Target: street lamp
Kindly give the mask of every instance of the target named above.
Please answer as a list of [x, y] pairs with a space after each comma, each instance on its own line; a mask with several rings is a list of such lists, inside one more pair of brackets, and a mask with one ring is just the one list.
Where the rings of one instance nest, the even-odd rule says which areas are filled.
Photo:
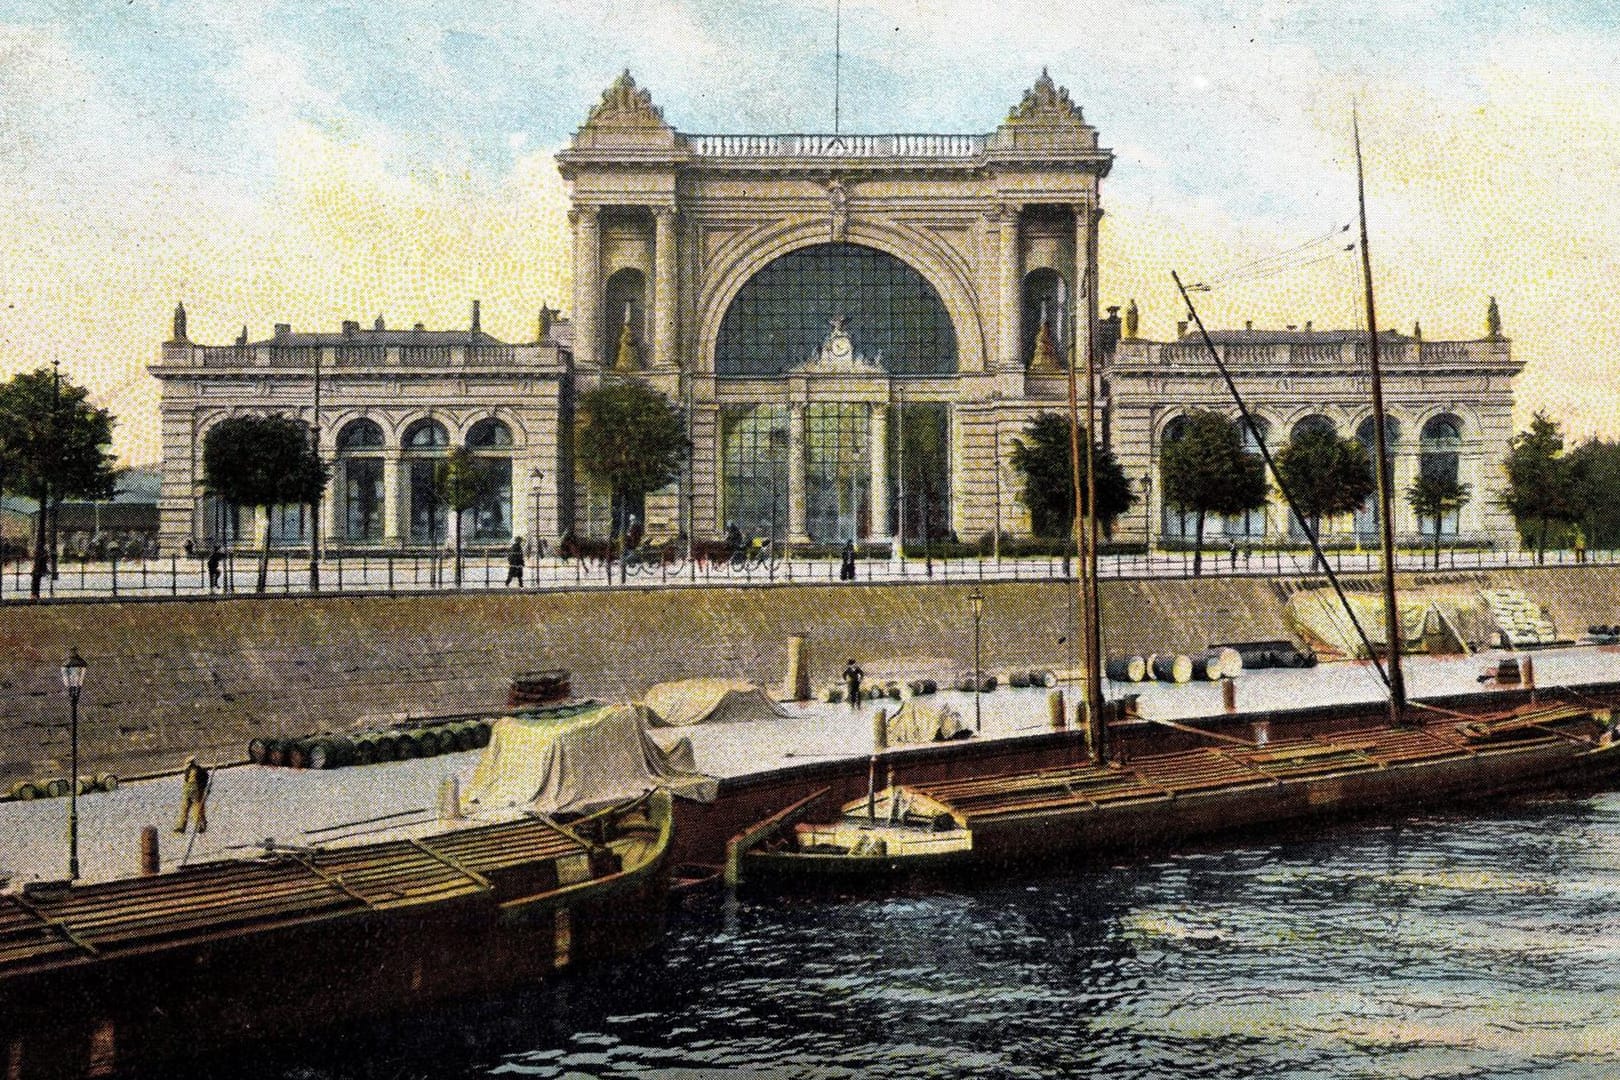
[[981, 690], [982, 686], [980, 636], [980, 628], [984, 602], [985, 598], [980, 588], [976, 586], [968, 598], [971, 606], [974, 626], [974, 667], [973, 678], [975, 717], [975, 732], [982, 732]]
[[769, 560], [768, 564], [769, 578], [773, 583], [776, 562], [779, 555], [778, 538], [778, 507], [780, 480], [780, 462], [789, 441], [787, 432], [774, 427], [769, 434], [769, 441], [771, 461], [771, 499]]
[[1144, 511], [1144, 553], [1150, 565], [1152, 556], [1151, 547], [1151, 493], [1153, 485], [1153, 480], [1151, 472], [1146, 472], [1141, 479], [1142, 498]]
[[79, 876], [77, 796], [79, 784], [78, 761], [78, 703], [87, 668], [85, 660], [77, 653], [76, 648], [70, 648], [69, 654], [61, 666], [61, 678], [70, 698], [70, 756], [69, 859], [69, 880], [77, 880]]
[[530, 533], [536, 559], [540, 556], [539, 522], [541, 509], [542, 490], [541, 486], [545, 473], [538, 467], [534, 467], [531, 472], [530, 476], [534, 499], [534, 515], [530, 524]]

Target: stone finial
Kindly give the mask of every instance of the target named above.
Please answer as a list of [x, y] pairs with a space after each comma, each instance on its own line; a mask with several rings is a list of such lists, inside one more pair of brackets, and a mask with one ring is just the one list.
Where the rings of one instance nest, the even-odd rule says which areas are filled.
[[246, 346], [248, 343], [248, 327], [244, 325], [237, 339], [236, 344], [239, 346]]
[[1136, 301], [1132, 297], [1126, 309], [1124, 321], [1125, 338], [1132, 340], [1136, 339], [1139, 334], [1140, 313]]
[[1498, 338], [1502, 336], [1502, 323], [1500, 310], [1495, 296], [1490, 296], [1486, 316], [1486, 338]]
[[650, 92], [640, 88], [627, 68], [604, 92], [598, 104], [592, 108], [586, 122], [587, 127], [606, 125], [667, 127], [660, 109], [652, 103]]
[[549, 337], [558, 312], [550, 308], [548, 303], [543, 303], [538, 316], [537, 333], [537, 341], [544, 341]]
[[477, 298], [472, 301], [471, 325], [470, 332], [473, 336], [481, 333], [481, 321], [480, 302]]
[[1423, 338], [1421, 325], [1419, 321], [1414, 320], [1412, 336], [1414, 340], [1421, 342]]
[[1048, 307], [1043, 299], [1039, 328], [1036, 336], [1033, 354], [1030, 364], [1030, 372], [1049, 373], [1059, 371], [1061, 367], [1052, 335]]
[[1041, 74], [1033, 86], [1025, 92], [1020, 103], [1013, 107], [1008, 116], [1008, 123], [1033, 122], [1070, 122], [1083, 125], [1084, 121], [1081, 109], [1073, 102], [1067, 88], [1057, 86], [1044, 66]]
[[176, 307], [173, 315], [172, 332], [172, 341], [178, 343], [184, 343], [189, 341], [187, 334], [187, 315], [182, 301]]

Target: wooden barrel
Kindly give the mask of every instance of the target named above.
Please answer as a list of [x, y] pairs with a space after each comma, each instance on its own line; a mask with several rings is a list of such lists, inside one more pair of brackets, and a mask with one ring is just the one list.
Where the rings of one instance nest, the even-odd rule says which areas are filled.
[[338, 768], [350, 764], [354, 761], [355, 748], [352, 740], [339, 736], [324, 736], [310, 741], [308, 755], [309, 767], [319, 770]]
[[1057, 686], [1058, 680], [1056, 672], [1048, 669], [1037, 669], [1029, 671], [1029, 686], [1049, 689]]
[[481, 748], [489, 746], [492, 736], [492, 722], [488, 720], [480, 720], [475, 722], [473, 748]]
[[1027, 688], [1031, 685], [1029, 679], [1029, 675], [1027, 671], [1015, 670], [1008, 674], [1008, 682], [1011, 687], [1016, 688]]
[[1106, 674], [1110, 680], [1122, 682], [1140, 682], [1147, 676], [1147, 662], [1144, 657], [1132, 655], [1108, 660], [1105, 666]]
[[22, 801], [33, 801], [41, 796], [41, 792], [35, 783], [30, 781], [18, 781], [11, 787], [9, 795], [11, 799]]
[[[1228, 654], [1232, 650], [1210, 650], [1192, 657], [1192, 670], [1193, 678], [1206, 681], [1216, 681], [1229, 676], [1228, 664], [1229, 660]], [[1241, 669], [1241, 661], [1239, 657], [1238, 664]]]
[[250, 740], [247, 746], [247, 752], [250, 761], [255, 764], [262, 765], [267, 763], [268, 755], [268, 739], [257, 737]]
[[1156, 680], [1181, 684], [1189, 682], [1193, 674], [1193, 663], [1187, 655], [1154, 654], [1151, 660], [1151, 668], [1153, 676]]
[[1222, 648], [1214, 651], [1219, 653], [1221, 673], [1225, 678], [1235, 678], [1242, 673], [1244, 665], [1243, 656], [1238, 650], [1230, 648]]
[[382, 762], [400, 760], [402, 756], [401, 740], [396, 732], [380, 732], [375, 740], [376, 754], [375, 761]]
[[354, 740], [354, 763], [361, 766], [375, 764], [378, 760], [377, 735], [367, 732]]
[[66, 797], [70, 791], [70, 786], [67, 778], [52, 778], [44, 783], [44, 790], [49, 797], [55, 798]]
[[289, 741], [284, 739], [272, 738], [266, 740], [265, 765], [280, 767], [288, 764]]

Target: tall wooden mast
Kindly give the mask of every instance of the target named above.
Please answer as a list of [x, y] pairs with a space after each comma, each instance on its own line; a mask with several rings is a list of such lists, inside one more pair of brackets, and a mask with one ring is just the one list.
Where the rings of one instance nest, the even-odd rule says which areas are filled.
[[1363, 165], [1358, 119], [1353, 109], [1352, 121], [1356, 163], [1360, 242], [1368, 341], [1369, 376], [1373, 409], [1378, 506], [1380, 523], [1385, 631], [1388, 648], [1388, 677], [1391, 723], [1402, 724], [1405, 714], [1406, 694], [1401, 657], [1401, 625], [1396, 600], [1394, 572], [1394, 541], [1391, 500], [1393, 485], [1387, 450], [1387, 429], [1383, 398], [1372, 272], [1369, 247]]

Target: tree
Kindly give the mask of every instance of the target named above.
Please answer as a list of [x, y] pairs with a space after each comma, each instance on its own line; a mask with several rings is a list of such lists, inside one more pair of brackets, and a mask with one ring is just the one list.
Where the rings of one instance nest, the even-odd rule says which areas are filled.
[[462, 521], [464, 512], [478, 505], [488, 494], [490, 487], [489, 478], [477, 459], [465, 447], [456, 447], [436, 467], [434, 477], [435, 496], [453, 513], [454, 527], [454, 584], [459, 588], [462, 582]]
[[1201, 550], [1207, 513], [1238, 514], [1265, 507], [1268, 497], [1263, 458], [1246, 450], [1239, 426], [1219, 413], [1197, 410], [1187, 413], [1181, 437], [1165, 443], [1161, 452], [1162, 495], [1168, 504], [1196, 514], [1194, 575], [1201, 575]]
[[[284, 415], [245, 415], [225, 419], [208, 430], [203, 443], [204, 484], [209, 491], [227, 503], [266, 510], [276, 505], [298, 504], [313, 505], [320, 500], [330, 475], [311, 442], [309, 429], [302, 423]], [[256, 591], [263, 593], [267, 588], [269, 553], [268, 536], [260, 551]]]
[[[1015, 438], [1010, 464], [1023, 476], [1021, 500], [1030, 513], [1033, 532], [1043, 538], [1060, 538], [1072, 536], [1075, 507], [1069, 418], [1057, 413], [1044, 413], [1032, 418], [1024, 428], [1024, 439]], [[1097, 516], [1105, 533], [1111, 534], [1114, 522], [1138, 500], [1112, 452], [1099, 444], [1095, 446], [1093, 466], [1097, 479]], [[1084, 466], [1081, 462], [1081, 484], [1084, 492]]]
[[1471, 500], [1471, 485], [1463, 483], [1448, 475], [1422, 472], [1408, 490], [1407, 495], [1411, 507], [1420, 520], [1427, 518], [1432, 522], [1434, 565], [1437, 570], [1440, 564], [1440, 538], [1444, 515], [1458, 511]]
[[1543, 562], [1551, 525], [1571, 522], [1577, 518], [1574, 502], [1574, 476], [1564, 452], [1564, 440], [1558, 424], [1537, 411], [1528, 430], [1514, 435], [1504, 465], [1509, 483], [1501, 494], [1500, 503], [1514, 518], [1522, 538], [1529, 538], [1533, 526], [1537, 562]]
[[1276, 454], [1275, 465], [1281, 482], [1291, 497], [1297, 511], [1308, 523], [1312, 535], [1320, 542], [1322, 519], [1353, 512], [1367, 502], [1378, 488], [1368, 448], [1356, 439], [1341, 438], [1331, 429], [1312, 427], [1299, 432]]
[[1594, 547], [1612, 549], [1620, 546], [1620, 501], [1613, 496], [1620, 488], [1620, 444], [1591, 439], [1579, 445], [1567, 455], [1572, 483], [1572, 499], [1575, 515], [1582, 525], [1589, 543]]
[[636, 379], [606, 383], [583, 394], [578, 402], [581, 424], [576, 444], [577, 460], [587, 475], [610, 489], [614, 531], [617, 535], [625, 526], [629, 506], [678, 478], [688, 447], [683, 420], [678, 410], [661, 394]]
[[38, 600], [47, 567], [47, 515], [65, 498], [105, 499], [112, 497], [114, 485], [113, 457], [109, 451], [114, 420], [109, 412], [89, 404], [87, 390], [61, 378], [55, 370], [43, 368], [19, 374], [0, 386], [0, 491], [8, 490], [37, 503], [30, 595]]

